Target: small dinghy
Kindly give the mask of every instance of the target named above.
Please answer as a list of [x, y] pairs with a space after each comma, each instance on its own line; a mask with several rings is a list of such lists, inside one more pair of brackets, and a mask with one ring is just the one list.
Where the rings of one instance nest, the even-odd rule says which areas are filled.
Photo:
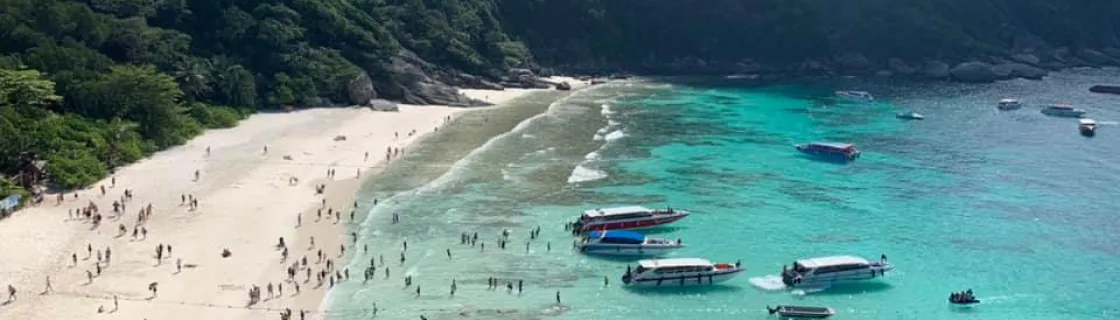
[[948, 300], [951, 304], [964, 306], [976, 304], [981, 302], [973, 294], [971, 289], [963, 292], [957, 292], [951, 293]]
[[835, 312], [832, 308], [824, 307], [791, 306], [778, 306], [775, 308], [766, 307], [770, 314], [777, 314], [782, 317], [791, 318], [815, 318], [820, 319], [829, 317], [835, 314]]

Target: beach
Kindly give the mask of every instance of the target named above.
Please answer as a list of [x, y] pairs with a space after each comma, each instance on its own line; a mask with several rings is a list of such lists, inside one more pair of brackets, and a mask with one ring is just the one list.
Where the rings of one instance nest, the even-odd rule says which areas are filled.
[[[358, 107], [301, 110], [289, 113], [262, 113], [251, 116], [234, 128], [209, 131], [187, 143], [117, 170], [114, 175], [84, 190], [66, 194], [60, 204], [51, 193], [41, 205], [24, 208], [0, 223], [0, 286], [16, 288], [16, 297], [0, 306], [1, 319], [278, 319], [280, 311], [290, 308], [298, 320], [300, 310], [307, 310], [309, 319], [322, 319], [328, 314], [318, 309], [337, 271], [339, 282], [360, 281], [362, 270], [345, 270], [348, 254], [358, 250], [347, 228], [362, 216], [354, 206], [366, 208], [374, 204], [357, 200], [357, 192], [366, 180], [409, 151], [416, 141], [448, 124], [453, 125], [458, 114], [470, 109], [401, 105], [399, 112], [380, 112]], [[464, 95], [498, 104], [541, 90], [508, 89], [503, 91], [463, 90]], [[102, 218], [98, 226], [76, 212], [93, 204]], [[326, 269], [328, 259], [333, 267], [320, 286], [315, 274]], [[250, 289], [260, 287], [260, 301], [250, 304]], [[285, 279], [293, 262], [295, 274], [291, 282]], [[123, 204], [119, 214], [113, 212], [114, 201]], [[141, 212], [150, 207], [146, 220], [140, 223]], [[127, 189], [133, 196], [124, 198]]]

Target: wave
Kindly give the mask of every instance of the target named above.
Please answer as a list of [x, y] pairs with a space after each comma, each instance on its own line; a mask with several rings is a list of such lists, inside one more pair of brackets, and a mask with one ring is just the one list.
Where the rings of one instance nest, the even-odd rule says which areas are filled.
[[609, 177], [607, 173], [601, 170], [589, 168], [585, 164], [581, 164], [574, 168], [567, 180], [568, 183], [579, 183], [600, 180]]
[[624, 130], [617, 130], [607, 134], [602, 138], [607, 141], [612, 141], [620, 139], [626, 136], [625, 132], [622, 131]]

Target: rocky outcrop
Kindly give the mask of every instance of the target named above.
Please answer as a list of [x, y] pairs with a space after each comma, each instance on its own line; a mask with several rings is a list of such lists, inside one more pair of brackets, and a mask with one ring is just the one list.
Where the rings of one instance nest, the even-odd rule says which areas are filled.
[[1044, 77], [1048, 75], [1049, 72], [1047, 70], [1024, 64], [1020, 63], [1010, 63], [1006, 64], [1011, 70], [1011, 77], [1016, 78], [1022, 78], [1034, 80], [1040, 80]]
[[362, 72], [348, 81], [347, 86], [347, 96], [351, 105], [369, 105], [370, 101], [377, 98], [377, 94], [372, 80], [367, 72], [363, 71]]
[[1085, 61], [1090, 64], [1097, 66], [1116, 65], [1118, 64], [1116, 60], [1103, 53], [1102, 52], [1090, 49], [1086, 49], [1080, 51], [1077, 57]]
[[990, 68], [991, 71], [994, 75], [996, 80], [1008, 80], [1014, 78], [1013, 74], [1014, 68], [1010, 63], [1004, 63], [995, 65]]
[[398, 100], [410, 104], [433, 105], [465, 106], [483, 106], [491, 104], [485, 102], [468, 98], [459, 93], [458, 89], [436, 80], [428, 74], [439, 72], [436, 66], [423, 60], [408, 50], [401, 50], [398, 55], [391, 58], [390, 72], [394, 75], [394, 81], [387, 84], [385, 90], [379, 90]]
[[950, 69], [949, 65], [944, 62], [940, 61], [926, 61], [923, 65], [921, 71], [921, 77], [929, 79], [944, 79], [949, 78], [950, 74]]
[[508, 87], [535, 89], [545, 89], [555, 85], [555, 84], [541, 80], [534, 72], [528, 69], [518, 68], [515, 68], [508, 70], [507, 75], [503, 80], [502, 85]]
[[559, 90], [564, 91], [568, 91], [572, 89], [571, 85], [568, 82], [564, 81], [566, 82], [561, 82], [557, 84], [556, 85], [556, 89]]
[[848, 53], [836, 58], [835, 64], [839, 69], [839, 71], [845, 75], [862, 75], [870, 73], [873, 65], [867, 57], [858, 53]]
[[957, 65], [950, 70], [951, 77], [955, 81], [973, 83], [980, 83], [993, 82], [999, 78], [997, 74], [992, 69], [992, 65], [980, 62], [965, 62]]
[[1015, 54], [1010, 56], [1011, 60], [1017, 62], [1030, 65], [1037, 65], [1042, 61], [1038, 57], [1032, 54], [1026, 53], [1022, 53], [1020, 54]]
[[916, 73], [917, 71], [916, 69], [908, 64], [904, 60], [897, 58], [892, 58], [888, 60], [888, 65], [891, 71], [895, 74], [903, 76], [910, 76]]

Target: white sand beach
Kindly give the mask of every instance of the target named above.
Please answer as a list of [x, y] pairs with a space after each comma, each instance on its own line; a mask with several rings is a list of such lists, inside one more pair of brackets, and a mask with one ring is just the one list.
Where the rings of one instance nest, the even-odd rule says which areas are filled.
[[[115, 175], [85, 190], [67, 194], [59, 206], [52, 194], [39, 206], [25, 208], [0, 223], [0, 289], [11, 285], [18, 290], [15, 300], [0, 305], [0, 319], [279, 319], [279, 311], [290, 307], [298, 320], [300, 309], [309, 310], [308, 319], [322, 319], [325, 314], [316, 310], [330, 284], [316, 288], [315, 274], [305, 283], [307, 269], [300, 265], [293, 281], [285, 281], [288, 266], [306, 256], [309, 268], [318, 273], [326, 264], [317, 262], [318, 249], [337, 266], [345, 266], [339, 245], [350, 245], [351, 237], [346, 232], [359, 185], [384, 164], [387, 148], [401, 148], [406, 154], [410, 143], [439, 127], [464, 109], [435, 106], [401, 106], [400, 112], [378, 112], [363, 108], [310, 109], [289, 113], [256, 114], [232, 129], [211, 130], [187, 143], [118, 170]], [[499, 104], [536, 90], [509, 89], [504, 91], [462, 90], [468, 96]], [[93, 203], [104, 218], [97, 228], [88, 219], [68, 217], [69, 213]], [[121, 199], [126, 189], [134, 193], [119, 218], [113, 213], [113, 201]], [[249, 307], [249, 287], [261, 286], [262, 301]], [[282, 293], [269, 300], [267, 284], [283, 285]], [[285, 262], [276, 244], [282, 236], [290, 254]], [[198, 208], [192, 211], [182, 200], [183, 195], [198, 199]], [[150, 219], [138, 225], [139, 212], [150, 204]], [[342, 211], [338, 223], [327, 217], [327, 211]], [[111, 249], [111, 261], [97, 262], [107, 249]], [[148, 235], [133, 237], [133, 229], [142, 226]], [[315, 185], [325, 184], [325, 195], [316, 195]], [[160, 245], [166, 246], [157, 262], [156, 251]], [[353, 270], [351, 276], [360, 280], [362, 270]], [[156, 294], [148, 290], [150, 283], [158, 283]], [[323, 218], [317, 222], [316, 213], [323, 207]], [[232, 255], [223, 259], [221, 250], [228, 249]], [[7, 300], [6, 290], [0, 293], [0, 302]], [[335, 170], [335, 178], [327, 178], [328, 170]], [[564, 79], [575, 87], [583, 82]], [[45, 293], [48, 276], [52, 290]], [[118, 233], [121, 224], [127, 232]]]

